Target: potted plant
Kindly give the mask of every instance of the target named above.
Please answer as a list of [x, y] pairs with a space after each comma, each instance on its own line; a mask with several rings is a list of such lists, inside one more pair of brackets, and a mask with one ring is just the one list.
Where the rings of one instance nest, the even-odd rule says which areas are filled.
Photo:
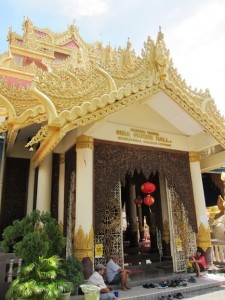
[[56, 299], [62, 295], [65, 291], [70, 292], [74, 289], [73, 283], [63, 278], [61, 274], [65, 271], [61, 269], [61, 263], [62, 259], [58, 256], [53, 256], [48, 258], [39, 257], [36, 261], [22, 266], [21, 271], [19, 278], [13, 280], [6, 294], [6, 299], [9, 300], [21, 299], [44, 300], [51, 300]]
[[68, 280], [73, 283], [74, 288], [71, 292], [71, 295], [76, 295], [79, 287], [84, 281], [83, 269], [82, 264], [77, 258], [73, 256], [70, 256], [66, 259], [62, 260], [61, 264], [61, 269], [63, 270], [63, 274], [60, 276], [66, 280]]
[[57, 299], [60, 300], [69, 300], [70, 298], [71, 293], [74, 289], [74, 286], [72, 282], [60, 280], [59, 282], [58, 280], [57, 286], [58, 284], [58, 288], [60, 292], [60, 294]]

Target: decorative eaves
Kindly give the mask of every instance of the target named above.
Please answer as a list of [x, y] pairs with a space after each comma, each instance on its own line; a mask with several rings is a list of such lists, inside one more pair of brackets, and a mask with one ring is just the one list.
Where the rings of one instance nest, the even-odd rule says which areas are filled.
[[[159, 31], [156, 43], [149, 37], [145, 43], [140, 57], [136, 57], [129, 39], [125, 48], [112, 49], [110, 45], [103, 48], [100, 42], [93, 45], [86, 44], [79, 36], [77, 29], [72, 25], [69, 30], [61, 34], [54, 34], [46, 29], [41, 31], [28, 22], [23, 38], [27, 41], [32, 40], [32, 35], [37, 37], [39, 33], [44, 32], [44, 43], [49, 46], [54, 44], [61, 45], [72, 38], [76, 40], [80, 49], [70, 49], [70, 57], [60, 62], [55, 62], [50, 58], [45, 57], [42, 61], [46, 66], [48, 71], [36, 71], [32, 87], [28, 89], [14, 87], [10, 88], [1, 82], [3, 96], [13, 105], [16, 114], [10, 116], [0, 130], [9, 130], [12, 142], [16, 130], [34, 122], [42, 122], [47, 119], [48, 124], [43, 127], [26, 146], [30, 146], [40, 142], [40, 146], [34, 156], [34, 165], [38, 166], [48, 153], [52, 151], [66, 133], [78, 127], [92, 123], [112, 113], [141, 100], [162, 90], [167, 94], [216, 138], [221, 145], [225, 148], [225, 134], [224, 119], [217, 110], [215, 104], [208, 91], [200, 92], [191, 89], [181, 77], [174, 68], [164, 41], [163, 33]], [[5, 104], [0, 100], [0, 111], [4, 112]], [[12, 64], [4, 57], [5, 61], [13, 69]], [[16, 37], [12, 33], [11, 38]], [[25, 73], [25, 69], [19, 70]]]

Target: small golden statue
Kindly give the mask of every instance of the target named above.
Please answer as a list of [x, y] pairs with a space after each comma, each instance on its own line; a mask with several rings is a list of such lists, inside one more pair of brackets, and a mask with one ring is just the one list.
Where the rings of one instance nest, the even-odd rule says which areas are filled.
[[215, 214], [214, 219], [217, 219], [225, 214], [225, 202], [221, 195], [219, 195], [217, 201], [217, 206], [219, 210], [219, 212]]

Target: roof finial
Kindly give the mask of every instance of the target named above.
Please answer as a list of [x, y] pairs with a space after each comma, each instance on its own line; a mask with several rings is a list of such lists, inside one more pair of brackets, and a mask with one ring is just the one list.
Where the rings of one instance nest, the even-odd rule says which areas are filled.
[[157, 38], [157, 41], [163, 40], [164, 38], [164, 36], [161, 30], [161, 26], [159, 26], [159, 30]]
[[8, 35], [7, 36], [7, 40], [9, 43], [10, 45], [12, 41], [13, 36], [12, 38], [12, 26], [13, 25], [9, 26]]
[[127, 50], [130, 50], [132, 46], [131, 41], [130, 43], [130, 38], [128, 36], [127, 45]]

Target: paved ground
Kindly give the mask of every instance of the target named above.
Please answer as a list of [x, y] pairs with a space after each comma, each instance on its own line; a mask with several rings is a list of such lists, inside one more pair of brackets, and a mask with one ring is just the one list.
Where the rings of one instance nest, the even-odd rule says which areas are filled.
[[225, 298], [225, 285], [223, 285], [223, 286], [211, 288], [212, 289], [203, 290], [199, 291], [195, 291], [187, 294], [185, 298], [187, 299], [200, 300], [224, 300]]
[[125, 299], [130, 300], [157, 300], [161, 299], [166, 300], [177, 299], [172, 296], [179, 293], [183, 294], [185, 299], [206, 300], [225, 300], [225, 279], [224, 274], [220, 274], [216, 275], [212, 274], [208, 274], [201, 278], [196, 278], [196, 283], [190, 283], [185, 287], [178, 287], [174, 288], [170, 287], [165, 289], [161, 289], [155, 288], [146, 289], [141, 286], [137, 286], [133, 287], [131, 291], [125, 292], [119, 290], [119, 298], [125, 300]]
[[[189, 282], [188, 279], [193, 275], [189, 274], [175, 274], [173, 273], [163, 274], [163, 277], [159, 276], [157, 279], [154, 271], [151, 277], [146, 273], [137, 273], [135, 279], [131, 277], [130, 285], [132, 289], [126, 292], [120, 290], [118, 286], [113, 288], [119, 292], [119, 300], [159, 300], [161, 299], [166, 300], [177, 299], [172, 296], [182, 292], [184, 299], [205, 300], [225, 300], [225, 273], [213, 274], [206, 273], [200, 278], [196, 278], [196, 283]], [[155, 288], [150, 288], [148, 289], [143, 287], [143, 284], [148, 283], [158, 283], [164, 280], [172, 280], [176, 278], [182, 278], [187, 279], [188, 283], [186, 287], [171, 287], [163, 289]], [[83, 296], [76, 296], [71, 298], [71, 300], [96, 300], [94, 299], [88, 299]]]

